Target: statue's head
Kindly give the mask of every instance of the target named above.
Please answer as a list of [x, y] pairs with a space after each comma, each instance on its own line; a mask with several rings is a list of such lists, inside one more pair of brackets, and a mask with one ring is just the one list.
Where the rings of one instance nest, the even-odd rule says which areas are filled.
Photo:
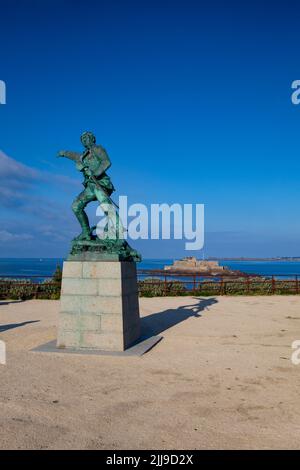
[[81, 141], [84, 147], [88, 149], [92, 147], [96, 142], [96, 138], [94, 134], [91, 132], [87, 132], [89, 131], [85, 132], [81, 135]]

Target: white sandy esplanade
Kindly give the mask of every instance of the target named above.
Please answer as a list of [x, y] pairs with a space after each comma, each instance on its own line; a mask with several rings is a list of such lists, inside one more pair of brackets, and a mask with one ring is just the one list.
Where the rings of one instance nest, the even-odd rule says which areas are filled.
[[299, 398], [300, 366], [293, 365], [290, 359], [292, 352], [291, 343], [300, 338], [300, 298], [295, 296], [274, 296], [270, 297], [218, 297], [207, 299], [189, 297], [140, 299], [143, 328], [156, 334], [162, 334], [164, 338], [156, 347], [142, 357], [120, 357], [76, 355], [32, 352], [31, 349], [56, 338], [56, 330], [59, 308], [59, 301], [35, 300], [17, 303], [1, 302], [0, 307], [0, 339], [6, 341], [7, 365], [0, 365], [0, 448], [37, 449], [41, 448], [128, 449], [299, 448], [300, 403]]

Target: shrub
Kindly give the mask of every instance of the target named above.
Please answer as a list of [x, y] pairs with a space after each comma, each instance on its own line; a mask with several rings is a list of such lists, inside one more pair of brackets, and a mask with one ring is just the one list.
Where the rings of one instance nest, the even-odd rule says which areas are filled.
[[40, 283], [34, 283], [29, 279], [11, 279], [5, 278], [0, 280], [0, 299], [22, 300], [37, 299], [48, 299], [55, 300], [60, 298], [62, 274], [60, 266], [57, 267], [52, 279], [44, 281]]
[[186, 295], [187, 292], [184, 284], [179, 281], [168, 281], [166, 282], [158, 278], [147, 278], [138, 282], [140, 296], [145, 297], [171, 296], [177, 296]]

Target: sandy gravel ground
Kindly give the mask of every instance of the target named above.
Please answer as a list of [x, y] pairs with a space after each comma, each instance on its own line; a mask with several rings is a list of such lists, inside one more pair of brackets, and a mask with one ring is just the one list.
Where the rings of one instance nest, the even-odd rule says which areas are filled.
[[55, 338], [59, 301], [34, 301], [0, 304], [0, 338], [7, 343], [7, 366], [0, 365], [0, 448], [37, 449], [176, 449], [245, 449], [300, 448], [300, 367], [291, 363], [291, 343], [300, 337], [300, 297], [291, 296], [271, 297], [161, 298], [140, 299], [143, 329], [164, 335], [163, 340], [152, 350], [141, 358], [133, 357], [85, 356], [33, 352], [29, 350]]

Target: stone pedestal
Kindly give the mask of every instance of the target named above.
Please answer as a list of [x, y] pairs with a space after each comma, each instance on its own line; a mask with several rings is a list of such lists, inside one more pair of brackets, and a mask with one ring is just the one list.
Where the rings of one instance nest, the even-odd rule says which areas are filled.
[[61, 298], [61, 305], [57, 345], [58, 348], [95, 349], [107, 351], [124, 351], [134, 343], [140, 336], [140, 323], [136, 266], [135, 262], [117, 261], [65, 261], [63, 268], [63, 274]]

